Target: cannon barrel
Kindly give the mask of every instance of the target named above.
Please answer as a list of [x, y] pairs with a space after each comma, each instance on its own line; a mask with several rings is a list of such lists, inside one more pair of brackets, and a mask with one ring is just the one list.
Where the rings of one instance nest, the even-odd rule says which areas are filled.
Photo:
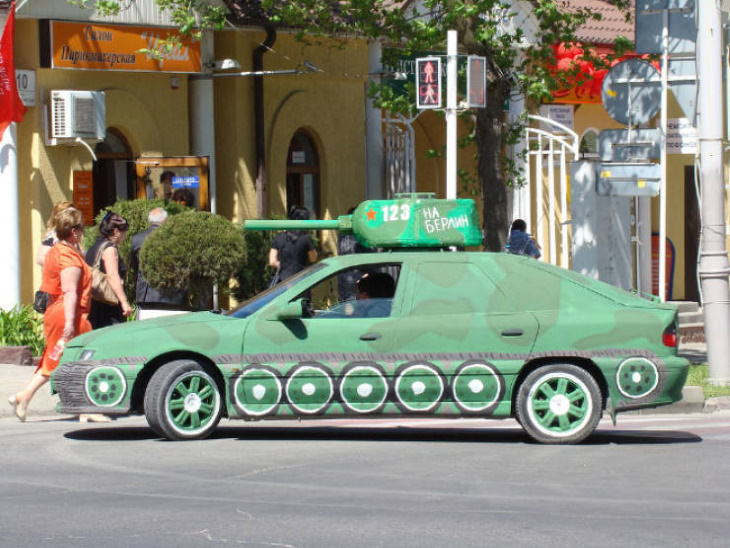
[[331, 230], [352, 231], [352, 224], [349, 215], [333, 220], [245, 220], [244, 225], [245, 229], [250, 230]]

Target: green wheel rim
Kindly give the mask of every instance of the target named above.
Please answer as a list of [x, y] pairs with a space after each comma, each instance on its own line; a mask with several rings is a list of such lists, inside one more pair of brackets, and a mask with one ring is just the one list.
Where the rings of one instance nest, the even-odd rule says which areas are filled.
[[165, 399], [166, 411], [170, 424], [179, 431], [188, 434], [193, 434], [204, 429], [217, 417], [220, 406], [220, 400], [217, 386], [212, 378], [201, 372], [190, 372], [178, 378], [168, 391]]
[[648, 359], [641, 357], [632, 357], [626, 359], [619, 365], [616, 375], [616, 380], [619, 391], [625, 396], [634, 399], [645, 396], [653, 391], [659, 383], [659, 373], [656, 365]]
[[567, 437], [580, 430], [590, 419], [593, 409], [593, 401], [589, 390], [584, 382], [572, 374], [556, 372], [546, 374], [539, 378], [532, 386], [528, 395], [528, 414], [533, 425], [543, 433], [553, 437]]
[[115, 406], [121, 402], [125, 395], [127, 387], [126, 379], [120, 370], [114, 367], [104, 366], [93, 369], [87, 374], [85, 384], [86, 394], [88, 398], [94, 405], [102, 407], [111, 407]]

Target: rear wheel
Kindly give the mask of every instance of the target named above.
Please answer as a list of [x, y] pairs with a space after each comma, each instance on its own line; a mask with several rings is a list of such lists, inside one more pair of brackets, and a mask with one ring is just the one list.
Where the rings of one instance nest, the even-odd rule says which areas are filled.
[[576, 366], [568, 364], [556, 364], [541, 367], [528, 375], [519, 388], [516, 403], [516, 417], [524, 429], [532, 438], [541, 443], [558, 444], [578, 443], [594, 432], [602, 413], [602, 402], [600, 390], [594, 378], [586, 371]]
[[199, 363], [189, 360], [176, 360], [163, 366], [152, 376], [145, 392], [144, 405], [145, 415], [150, 426], [156, 433], [171, 440], [205, 439], [216, 427], [221, 417], [221, 398], [219, 388], [214, 378], [208, 374]]

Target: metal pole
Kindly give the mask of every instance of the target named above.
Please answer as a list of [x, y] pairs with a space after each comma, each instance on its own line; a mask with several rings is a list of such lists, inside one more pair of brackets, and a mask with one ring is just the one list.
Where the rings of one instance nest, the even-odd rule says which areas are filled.
[[699, 135], [702, 191], [701, 202], [703, 232], [699, 274], [704, 300], [705, 331], [710, 369], [710, 380], [713, 384], [730, 385], [730, 292], [728, 277], [730, 270], [726, 248], [725, 203], [722, 139], [723, 135], [722, 98], [722, 37], [721, 14], [715, 1], [698, 1], [698, 52], [697, 59], [699, 90], [697, 103], [699, 107]]
[[[373, 98], [366, 98], [365, 110], [366, 114], [366, 179], [365, 198], [370, 199], [382, 198], [386, 194], [383, 183], [384, 177], [382, 119], [382, 113], [380, 108], [376, 107]], [[368, 43], [368, 70], [370, 74], [379, 74], [382, 70], [381, 62], [382, 54], [382, 43], [378, 40]], [[366, 82], [365, 87], [370, 83]]]
[[659, 264], [658, 296], [663, 303], [666, 299], [666, 241], [667, 219], [667, 154], [666, 137], [668, 121], [668, 85], [669, 57], [668, 53], [669, 45], [669, 9], [664, 9], [662, 13], [663, 20], [662, 35], [661, 110], [661, 140], [660, 163], [661, 168], [660, 193]]
[[0, 282], [2, 286], [0, 293], [0, 309], [8, 310], [20, 304], [20, 256], [19, 209], [17, 146], [17, 123], [11, 122], [1, 137], [0, 144], [0, 156], [3, 160], [0, 164], [0, 225], [3, 229], [3, 260], [0, 264]]
[[189, 86], [190, 116], [190, 138], [191, 154], [198, 156], [209, 156], [209, 199], [211, 213], [217, 213], [217, 193], [215, 151], [214, 96], [212, 74], [212, 69], [207, 67], [214, 61], [213, 42], [213, 31], [205, 31], [201, 39], [201, 63], [204, 68], [201, 75], [191, 78]]
[[446, 123], [446, 199], [457, 199], [457, 160], [456, 156], [457, 128], [457, 53], [458, 35], [456, 30], [449, 30], [447, 34], [447, 97], [445, 113]]

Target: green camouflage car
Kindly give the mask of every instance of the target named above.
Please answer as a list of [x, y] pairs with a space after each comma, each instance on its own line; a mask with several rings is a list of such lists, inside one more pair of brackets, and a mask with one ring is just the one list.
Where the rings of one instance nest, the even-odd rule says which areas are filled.
[[[576, 443], [591, 435], [603, 414], [668, 404], [680, 400], [689, 362], [677, 356], [677, 312], [674, 306], [640, 298], [614, 287], [528, 257], [499, 253], [471, 252], [421, 248], [416, 222], [429, 231], [419, 200], [399, 200], [411, 208], [406, 218], [383, 220], [386, 212], [375, 203], [338, 222], [341, 228], [371, 221], [374, 232], [362, 225], [359, 239], [369, 245], [399, 233], [413, 236], [408, 250], [390, 250], [328, 258], [249, 300], [228, 314], [201, 312], [135, 322], [89, 332], [70, 341], [53, 376], [53, 389], [60, 395], [60, 413], [144, 414], [153, 430], [168, 439], [196, 439], [208, 436], [223, 417], [245, 420], [356, 417], [515, 417], [530, 436], [543, 443]], [[436, 210], [439, 243], [472, 245], [476, 238], [458, 219], [461, 212]], [[351, 283], [365, 278], [381, 283], [379, 288]], [[468, 223], [477, 226], [474, 212], [470, 212]]]

